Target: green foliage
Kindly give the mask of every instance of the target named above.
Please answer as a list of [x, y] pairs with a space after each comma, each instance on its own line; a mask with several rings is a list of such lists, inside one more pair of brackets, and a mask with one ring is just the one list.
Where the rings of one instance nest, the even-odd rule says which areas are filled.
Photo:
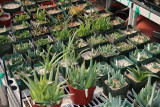
[[[54, 53], [59, 53], [63, 51], [63, 44], [64, 46], [63, 42], [59, 41], [57, 43], [53, 44], [52, 48], [51, 48], [51, 52]], [[50, 46], [51, 45], [47, 44], [47, 51], [50, 47]]]
[[32, 69], [30, 65], [22, 64], [20, 65], [19, 65], [15, 67], [12, 69], [11, 69], [14, 74], [22, 73], [25, 74], [29, 74], [30, 76], [33, 75]]
[[13, 45], [13, 46], [16, 51], [20, 51], [29, 49], [31, 47], [29, 43], [28, 42], [24, 43], [20, 42], [19, 44]]
[[127, 100], [126, 98], [124, 101], [121, 99], [121, 96], [117, 97], [119, 96], [115, 97], [112, 97], [110, 93], [109, 94], [109, 99], [108, 100], [104, 99], [104, 104], [101, 104], [103, 105], [99, 107], [127, 107], [129, 106], [126, 106]]
[[26, 13], [24, 14], [16, 15], [15, 18], [16, 23], [17, 22], [28, 19], [29, 17], [30, 16]]
[[156, 43], [150, 43], [152, 44], [147, 44], [147, 46], [145, 46], [145, 49], [149, 51], [150, 51], [150, 52], [155, 54], [160, 53], [160, 44]]
[[49, 38], [41, 38], [37, 40], [36, 43], [38, 46], [42, 46], [47, 44], [51, 42], [47, 39]]
[[93, 45], [101, 43], [108, 41], [107, 40], [104, 36], [100, 34], [99, 36], [93, 35], [95, 36], [91, 36], [88, 40], [88, 42], [92, 44]]
[[32, 71], [34, 72], [34, 81], [32, 80], [28, 77], [23, 74], [19, 74], [25, 78], [26, 79], [21, 78], [28, 87], [30, 91], [31, 97], [34, 103], [35, 102], [36, 104], [40, 104], [42, 106], [52, 106], [57, 104], [61, 104], [60, 103], [63, 97], [69, 96], [70, 95], [65, 95], [64, 91], [64, 87], [60, 87], [67, 81], [64, 81], [58, 84], [59, 68], [60, 67], [57, 67], [57, 71], [56, 75], [55, 82], [52, 81], [53, 76], [53, 72], [54, 66], [52, 66], [52, 69], [51, 67], [50, 72], [49, 79], [46, 79], [46, 73], [43, 77], [42, 74], [40, 80], [38, 78], [35, 72], [36, 71]]
[[145, 50], [139, 51], [138, 49], [136, 50], [132, 52], [131, 51], [131, 55], [137, 59], [137, 61], [142, 61], [148, 58], [147, 53], [146, 54]]
[[38, 8], [36, 13], [32, 16], [36, 17], [34, 18], [40, 21], [42, 21], [46, 20], [46, 18], [45, 15], [46, 17], [45, 13], [45, 9], [42, 10], [44, 11], [40, 11], [39, 8]]
[[126, 85], [127, 85], [126, 79], [121, 73], [120, 75], [120, 71], [116, 72], [110, 72], [112, 73], [112, 77], [110, 77], [110, 73], [108, 71], [108, 80], [105, 81], [105, 84], [113, 88], [118, 89], [119, 89], [125, 86]]
[[121, 51], [129, 50], [130, 49], [134, 47], [132, 44], [128, 44], [127, 42], [121, 42], [117, 44], [116, 43], [116, 47]]
[[125, 36], [125, 34], [122, 34], [118, 32], [115, 32], [109, 35], [110, 38], [116, 40], [114, 39], [118, 39]]
[[106, 56], [113, 56], [117, 54], [117, 51], [115, 47], [111, 44], [106, 44], [108, 45], [100, 46], [99, 45], [98, 51], [101, 55]]
[[30, 25], [29, 24], [29, 23], [25, 21], [22, 22], [23, 28], [24, 28]]
[[83, 47], [87, 46], [87, 43], [82, 39], [75, 39], [73, 43], [74, 49], [82, 48]]
[[107, 30], [112, 28], [112, 24], [110, 20], [110, 17], [104, 18], [106, 17], [99, 17], [98, 19], [94, 20], [92, 20], [92, 26], [93, 30], [101, 32], [103, 32]]
[[15, 32], [15, 34], [16, 38], [21, 39], [22, 39], [30, 37], [30, 32], [27, 30], [22, 32], [20, 31]]
[[151, 72], [147, 71], [146, 70], [141, 68], [136, 65], [136, 68], [128, 68], [127, 70], [134, 78], [137, 82], [141, 82], [147, 79], [149, 76], [150, 75], [154, 77], [158, 77], [157, 76], [152, 74]]
[[78, 30], [77, 28], [77, 35], [78, 37], [82, 37], [93, 34], [93, 30], [91, 28], [91, 24], [88, 20], [86, 24], [84, 24], [82, 23], [79, 28]]
[[18, 63], [23, 62], [23, 57], [24, 56], [20, 55], [17, 57], [11, 57], [10, 59], [12, 64], [11, 65], [17, 64]]
[[160, 98], [160, 89], [156, 90], [156, 84], [155, 82], [152, 86], [151, 83], [151, 77], [149, 76], [148, 82], [146, 86], [143, 88], [142, 89], [139, 94], [135, 93], [134, 89], [133, 92], [135, 98], [135, 102], [141, 107], [160, 107], [160, 102], [159, 104]]
[[36, 60], [40, 58], [41, 56], [40, 55], [40, 51], [38, 50], [30, 51], [32, 50], [27, 50], [27, 52], [28, 56], [32, 59], [36, 59]]
[[11, 39], [7, 36], [0, 35], [0, 44], [3, 44], [11, 42]]
[[83, 62], [83, 65], [82, 63], [81, 68], [79, 68], [76, 66], [71, 65], [71, 68], [69, 68], [68, 65], [66, 71], [68, 74], [68, 82], [71, 87], [75, 88], [80, 90], [89, 89], [95, 86], [97, 81], [97, 76], [96, 67], [96, 63], [93, 64], [93, 62], [91, 58], [90, 65], [87, 70], [85, 67], [85, 62]]

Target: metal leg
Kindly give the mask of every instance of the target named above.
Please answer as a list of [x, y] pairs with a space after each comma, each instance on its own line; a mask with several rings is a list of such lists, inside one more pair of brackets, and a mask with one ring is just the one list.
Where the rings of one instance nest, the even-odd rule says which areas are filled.
[[111, 5], [113, 0], [106, 0], [106, 9], [108, 9]]
[[[132, 26], [136, 26], [137, 24], [137, 17], [140, 15], [135, 15], [137, 16], [133, 18]], [[134, 14], [136, 14], [135, 11]]]
[[131, 3], [131, 7], [129, 12], [129, 16], [128, 25], [132, 25], [133, 17], [134, 10], [133, 9], [133, 3]]

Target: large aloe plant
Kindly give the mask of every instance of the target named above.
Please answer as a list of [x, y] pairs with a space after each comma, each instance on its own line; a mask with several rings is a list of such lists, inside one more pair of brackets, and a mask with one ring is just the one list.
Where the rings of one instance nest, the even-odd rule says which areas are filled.
[[80, 90], [89, 89], [95, 86], [97, 81], [97, 76], [96, 67], [96, 63], [93, 64], [93, 62], [91, 58], [90, 65], [87, 70], [85, 67], [85, 62], [83, 62], [83, 65], [82, 63], [81, 68], [79, 68], [76, 66], [71, 65], [71, 68], [69, 68], [68, 65], [66, 70], [68, 74], [68, 82], [71, 87], [75, 88]]
[[22, 77], [23, 82], [27, 85], [30, 91], [31, 97], [34, 103], [38, 104], [42, 106], [52, 106], [57, 104], [61, 104], [60, 103], [63, 97], [69, 96], [70, 95], [65, 95], [64, 91], [64, 87], [60, 87], [67, 81], [64, 81], [58, 84], [59, 68], [58, 66], [57, 69], [56, 78], [54, 82], [54, 84], [52, 80], [53, 76], [53, 72], [54, 66], [52, 66], [49, 77], [49, 79], [46, 79], [46, 76], [42, 76], [41, 74], [40, 81], [38, 78], [34, 70], [34, 81], [29, 78], [30, 77], [23, 75], [25, 74], [19, 74], [25, 78], [24, 80]]
[[156, 90], [156, 83], [154, 83], [152, 87], [151, 82], [151, 77], [149, 76], [148, 82], [146, 86], [145, 87], [144, 89], [143, 87], [139, 94], [135, 93], [134, 89], [133, 92], [133, 93], [135, 97], [135, 102], [141, 107], [160, 107], [160, 102], [159, 104], [160, 100], [160, 89], [158, 90]]

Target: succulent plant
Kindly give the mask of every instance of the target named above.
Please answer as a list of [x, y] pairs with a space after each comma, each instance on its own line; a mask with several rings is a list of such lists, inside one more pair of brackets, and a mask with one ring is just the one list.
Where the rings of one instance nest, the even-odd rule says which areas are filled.
[[155, 54], [160, 53], [160, 44], [155, 42], [156, 43], [147, 44], [147, 46], [145, 46], [145, 49], [149, 51], [150, 51], [150, 52]]
[[95, 44], [97, 44], [102, 43], [107, 41], [107, 40], [104, 36], [100, 34], [101, 35], [95, 36], [97, 35], [92, 36], [86, 40], [88, 41], [88, 42], [94, 45]]
[[[52, 48], [51, 49], [52, 54], [53, 53], [57, 53], [57, 54], [63, 51], [63, 44], [64, 46], [63, 42], [59, 41], [57, 43], [53, 44]], [[51, 48], [50, 47], [49, 43], [48, 45], [47, 43], [47, 49]]]
[[160, 102], [159, 104], [160, 98], [160, 89], [156, 90], [156, 84], [155, 82], [152, 86], [151, 83], [151, 77], [149, 76], [147, 85], [143, 88], [142, 89], [139, 94], [135, 93], [134, 89], [133, 92], [135, 98], [135, 102], [141, 107], [160, 107]]
[[136, 58], [137, 61], [142, 61], [149, 58], [146, 52], [144, 51], [146, 50], [137, 50], [139, 49], [136, 50], [132, 52], [131, 53], [132, 56]]
[[3, 44], [11, 42], [11, 39], [7, 36], [0, 35], [0, 44]]

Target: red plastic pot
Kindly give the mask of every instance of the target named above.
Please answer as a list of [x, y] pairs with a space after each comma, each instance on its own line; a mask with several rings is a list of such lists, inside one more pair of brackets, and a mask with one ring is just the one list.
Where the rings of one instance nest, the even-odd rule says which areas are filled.
[[26, 13], [25, 11], [19, 11], [14, 13], [13, 12], [13, 16]]
[[[41, 7], [44, 9], [48, 9], [53, 8], [58, 6], [52, 1], [47, 2], [41, 3]], [[50, 7], [44, 7], [47, 5], [53, 5]]]
[[[11, 15], [7, 13], [4, 13], [4, 14], [0, 16], [0, 24], [5, 25], [5, 27], [9, 27], [11, 23]], [[6, 19], [1, 19], [4, 18]]]
[[94, 91], [96, 87], [96, 85], [92, 88], [88, 89], [88, 97], [86, 98], [85, 94], [85, 90], [80, 90], [73, 88], [67, 83], [69, 90], [70, 94], [74, 94], [70, 96], [71, 99], [73, 103], [77, 104], [78, 105], [86, 105], [90, 103], [92, 99], [94, 92]]
[[[41, 106], [37, 104], [33, 104], [33, 102], [31, 98], [31, 103], [33, 107], [47, 107], [45, 106]], [[60, 104], [57, 104], [49, 107], [60, 107], [62, 103], [62, 100]]]
[[13, 0], [0, 0], [0, 3], [3, 3], [9, 1], [15, 1]]

